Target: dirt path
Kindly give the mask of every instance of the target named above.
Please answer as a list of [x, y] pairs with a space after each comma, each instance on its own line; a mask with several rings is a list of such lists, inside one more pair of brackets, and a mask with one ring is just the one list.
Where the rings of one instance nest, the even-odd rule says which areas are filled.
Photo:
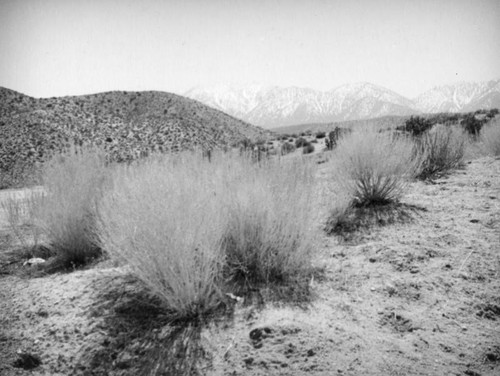
[[[318, 263], [326, 265], [325, 279], [312, 282], [314, 301], [306, 308], [270, 305], [260, 310], [254, 306], [238, 307], [231, 321], [203, 328], [198, 336], [207, 359], [202, 374], [217, 375], [444, 375], [492, 376], [500, 374], [500, 160], [483, 158], [466, 165], [465, 169], [432, 184], [414, 183], [405, 202], [423, 208], [413, 222], [372, 229], [352, 243], [343, 243], [332, 237], [321, 238]], [[86, 374], [135, 375], [142, 355], [137, 337], [124, 342], [124, 333], [131, 328], [123, 323], [110, 331], [108, 318], [117, 312], [116, 297], [107, 305], [101, 292], [111, 287], [127, 286], [123, 270], [102, 264], [88, 270], [35, 278], [0, 274], [0, 375], [61, 375]], [[31, 371], [12, 367], [18, 349], [37, 355], [43, 363]], [[162, 329], [153, 329], [152, 333], [161, 335]]]

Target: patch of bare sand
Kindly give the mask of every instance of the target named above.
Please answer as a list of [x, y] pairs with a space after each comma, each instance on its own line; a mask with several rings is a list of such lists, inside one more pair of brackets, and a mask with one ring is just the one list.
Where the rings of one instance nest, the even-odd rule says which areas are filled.
[[[157, 352], [157, 358], [145, 357], [147, 343], [173, 338], [181, 345], [193, 337], [204, 351], [186, 348], [179, 352], [183, 357], [203, 357], [199, 373], [210, 375], [470, 375], [500, 375], [500, 160], [485, 158], [470, 162], [465, 169], [432, 183], [414, 183], [405, 202], [427, 209], [418, 212], [412, 222], [375, 228], [347, 243], [325, 236], [321, 240], [317, 263], [326, 267], [324, 279], [312, 282], [313, 302], [304, 309], [286, 304], [270, 304], [263, 308], [237, 305], [232, 317], [185, 334], [173, 336], [153, 311], [143, 315], [142, 321], [132, 320], [130, 307], [137, 306], [137, 312], [145, 312], [141, 305], [133, 301], [125, 309], [115, 294], [105, 295], [102, 291], [119, 291], [128, 285], [121, 269], [99, 265], [93, 269], [36, 278], [24, 278], [12, 275], [0, 276], [0, 373], [7, 375], [59, 375], [82, 374], [137, 375], [140, 367], [150, 360], [161, 364], [162, 352]], [[32, 371], [11, 367], [18, 349], [38, 355], [43, 363]], [[117, 314], [126, 311], [126, 317]], [[165, 352], [164, 359], [172, 354]]]

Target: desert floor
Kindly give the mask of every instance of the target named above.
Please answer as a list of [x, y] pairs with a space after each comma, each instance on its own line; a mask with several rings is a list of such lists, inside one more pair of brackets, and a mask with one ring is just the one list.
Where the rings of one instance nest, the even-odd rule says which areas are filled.
[[[55, 274], [37, 273], [36, 267], [24, 266], [18, 256], [19, 244], [9, 231], [4, 212], [0, 212], [0, 375], [130, 375], [153, 374], [160, 368], [166, 369], [163, 374], [186, 372], [195, 363], [200, 374], [215, 375], [464, 375], [473, 376], [500, 375], [500, 159], [482, 158], [468, 162], [465, 168], [431, 183], [413, 182], [404, 203], [417, 206], [412, 220], [370, 229], [347, 241], [324, 234], [318, 241], [316, 264], [325, 270], [320, 276], [308, 282], [312, 293], [308, 302], [298, 304], [255, 297], [236, 303], [230, 313], [206, 324], [194, 327], [167, 324], [161, 311], [141, 291], [141, 286], [127, 275], [127, 269], [104, 261], [82, 270]], [[29, 371], [19, 367], [22, 354], [33, 354], [42, 363]], [[13, 191], [0, 191], [0, 200], [9, 196]]]

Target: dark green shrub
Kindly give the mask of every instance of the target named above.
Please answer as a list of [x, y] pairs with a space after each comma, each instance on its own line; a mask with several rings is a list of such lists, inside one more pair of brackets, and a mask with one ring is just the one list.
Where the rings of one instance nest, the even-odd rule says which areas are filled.
[[433, 123], [429, 120], [423, 117], [415, 116], [411, 116], [410, 119], [407, 119], [404, 126], [398, 130], [403, 130], [409, 133], [414, 136], [419, 136], [430, 129], [432, 127]]
[[303, 154], [308, 154], [313, 153], [315, 149], [313, 145], [311, 143], [307, 142], [303, 147]]
[[328, 151], [329, 150], [333, 150], [333, 149], [337, 144], [340, 138], [352, 132], [352, 130], [348, 128], [344, 128], [336, 127], [334, 130], [329, 132], [328, 137], [325, 142]]
[[326, 137], [326, 133], [324, 132], [320, 132], [322, 131], [316, 133], [316, 139], [326, 138], [324, 137]]
[[296, 150], [295, 146], [292, 143], [286, 142], [281, 146], [281, 155], [285, 155], [290, 153]]
[[466, 115], [465, 116], [461, 123], [465, 131], [469, 134], [475, 137], [477, 137], [480, 133], [482, 127], [485, 122], [484, 120], [480, 119], [477, 118], [475, 114], [471, 113]]
[[295, 145], [297, 149], [298, 148], [305, 146], [308, 142], [305, 138], [301, 137], [299, 138], [295, 141]]
[[462, 165], [466, 146], [466, 138], [461, 130], [459, 130], [444, 126], [440, 126], [435, 130], [423, 134], [420, 138], [416, 140], [416, 149], [415, 154], [421, 163], [420, 171], [416, 177], [423, 180], [441, 176]]

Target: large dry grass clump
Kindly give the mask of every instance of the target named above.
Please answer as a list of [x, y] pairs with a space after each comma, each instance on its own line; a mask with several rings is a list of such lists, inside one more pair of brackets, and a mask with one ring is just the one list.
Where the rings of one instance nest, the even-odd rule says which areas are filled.
[[136, 165], [119, 169], [115, 176], [113, 190], [102, 200], [100, 209], [99, 236], [103, 248], [116, 258], [130, 265], [133, 272], [164, 304], [176, 317], [191, 318], [214, 310], [220, 302], [228, 280], [242, 276], [248, 280], [265, 282], [299, 273], [310, 265], [310, 229], [311, 173], [309, 167], [303, 164], [263, 161], [256, 163], [244, 156], [212, 153], [210, 160], [192, 153], [147, 160]]
[[413, 142], [406, 136], [389, 132], [379, 132], [369, 129], [354, 132], [341, 138], [331, 161], [332, 183], [336, 198], [331, 205], [331, 210], [326, 229], [330, 233], [337, 233], [350, 232], [359, 228], [364, 216], [370, 213], [375, 214], [390, 205], [397, 205], [407, 189], [410, 181], [414, 178], [419, 168], [419, 161], [414, 158], [413, 149]]
[[313, 167], [311, 163], [301, 158], [286, 160], [266, 160], [258, 164], [253, 163], [247, 158], [243, 158], [232, 164], [228, 182], [227, 201], [228, 223], [224, 240], [224, 247], [227, 269], [231, 277], [254, 283], [264, 283], [286, 280], [307, 270], [310, 265], [310, 258], [314, 236], [314, 232], [312, 204], [314, 184]]
[[50, 267], [54, 270], [82, 265], [100, 256], [101, 252], [94, 232], [97, 215], [97, 207], [106, 185], [107, 173], [104, 155], [99, 150], [90, 148], [72, 148], [66, 152], [53, 158], [44, 165], [40, 173], [43, 186], [31, 191], [26, 191], [25, 197], [10, 197], [3, 205], [11, 228], [23, 247], [26, 255], [38, 255], [37, 247], [42, 246], [44, 257], [51, 258]]
[[438, 177], [446, 174], [452, 170], [460, 167], [463, 163], [468, 140], [467, 136], [463, 130], [457, 128], [446, 126], [436, 126], [431, 130], [427, 132], [415, 140], [416, 146], [415, 153], [416, 159], [421, 160], [421, 166], [417, 177], [420, 179], [428, 179]]
[[219, 286], [220, 273], [223, 260], [220, 248], [227, 221], [224, 213], [220, 171], [212, 164], [193, 155], [184, 154], [178, 157], [150, 159], [135, 165], [118, 169], [115, 175], [113, 190], [101, 201], [99, 235], [102, 246], [112, 256], [130, 265], [133, 273], [176, 314], [183, 317], [191, 316], [214, 309], [220, 301], [221, 293]]
[[6, 200], [2, 202], [2, 207], [5, 212], [9, 227], [11, 231], [18, 243], [23, 249], [28, 256], [33, 255], [33, 251], [37, 248], [42, 235], [41, 230], [37, 224], [39, 212], [39, 204], [44, 194], [43, 190], [36, 188], [32, 190], [26, 190], [21, 197], [13, 193]]
[[368, 130], [355, 132], [341, 139], [336, 150], [333, 161], [335, 170], [336, 180], [350, 198], [353, 204], [358, 207], [376, 205], [382, 205], [398, 201], [406, 190], [409, 183], [418, 169], [419, 164], [413, 157], [412, 150], [413, 144], [407, 137], [386, 132], [378, 132]]
[[47, 239], [48, 247], [56, 257], [58, 266], [75, 266], [83, 264], [99, 256], [101, 251], [96, 241], [94, 233], [98, 204], [106, 185], [107, 170], [105, 166], [104, 154], [95, 149], [86, 148], [73, 149], [54, 158], [44, 166], [43, 175], [43, 183], [45, 194], [38, 196], [37, 209], [37, 225]]

